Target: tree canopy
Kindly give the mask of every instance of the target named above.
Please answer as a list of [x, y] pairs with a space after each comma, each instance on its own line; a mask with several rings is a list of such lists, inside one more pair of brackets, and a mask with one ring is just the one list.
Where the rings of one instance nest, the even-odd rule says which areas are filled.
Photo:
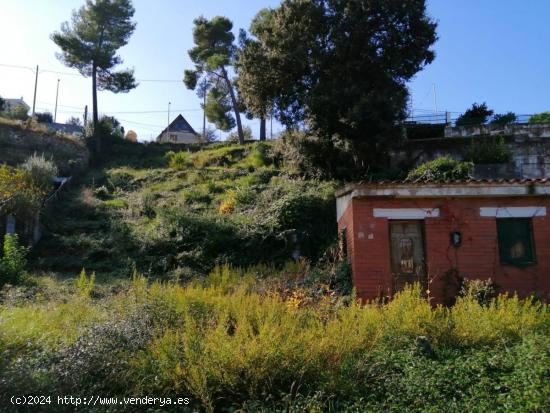
[[278, 119], [290, 128], [304, 124], [324, 140], [333, 142], [346, 141], [357, 155], [357, 166], [364, 169], [367, 163], [380, 163], [380, 154], [400, 135], [396, 124], [404, 118], [408, 92], [406, 84], [415, 74], [434, 59], [434, 53], [430, 48], [436, 39], [436, 25], [427, 14], [424, 0], [406, 0], [398, 2], [382, 0], [284, 0], [278, 8], [261, 11], [255, 18], [251, 27], [253, 41], [248, 43], [240, 55], [239, 66], [240, 82], [246, 102], [257, 111], [261, 111], [263, 106], [272, 106]]
[[[240, 143], [244, 143], [244, 138], [240, 114], [241, 109], [233, 83], [228, 72], [228, 67], [233, 64], [236, 50], [234, 43], [235, 38], [232, 32], [233, 24], [227, 17], [217, 16], [209, 20], [201, 16], [194, 20], [193, 38], [195, 45], [188, 53], [195, 66], [194, 70], [184, 70], [184, 82], [187, 88], [194, 90], [200, 84], [199, 95], [207, 93], [206, 98], [205, 112], [208, 120], [216, 125], [219, 129], [226, 131], [232, 129], [236, 124]], [[232, 109], [234, 113], [234, 117], [229, 113]]]
[[[118, 49], [127, 44], [136, 26], [132, 18], [134, 14], [134, 10], [131, 0], [86, 0], [86, 4], [79, 9], [73, 12], [71, 22], [64, 22], [61, 26], [61, 30], [52, 34], [51, 39], [62, 49], [58, 57], [65, 65], [75, 68], [85, 77], [92, 77], [93, 111], [93, 123], [96, 130], [98, 123], [97, 90], [108, 90], [115, 93], [127, 92], [138, 86], [135, 81], [133, 69], [113, 70], [123, 61], [117, 53]], [[100, 149], [100, 137], [95, 136], [97, 153]]]
[[485, 102], [481, 104], [475, 103], [461, 115], [457, 118], [456, 122], [456, 126], [461, 126], [476, 125], [485, 124], [490, 116], [493, 115], [494, 111], [488, 108], [487, 104]]

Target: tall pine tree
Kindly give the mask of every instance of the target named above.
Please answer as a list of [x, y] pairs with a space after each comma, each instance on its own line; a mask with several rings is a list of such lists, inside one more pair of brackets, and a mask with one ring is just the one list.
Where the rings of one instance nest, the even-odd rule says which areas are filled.
[[85, 5], [74, 11], [70, 22], [64, 22], [61, 26], [61, 30], [52, 34], [51, 39], [62, 49], [58, 57], [66, 66], [76, 68], [84, 77], [92, 77], [93, 118], [95, 149], [97, 155], [101, 149], [101, 138], [98, 133], [98, 113], [97, 90], [108, 90], [114, 93], [127, 92], [138, 86], [135, 81], [133, 69], [114, 71], [115, 67], [122, 63], [122, 59], [117, 53], [118, 49], [127, 44], [136, 26], [132, 18], [134, 14], [134, 10], [131, 0], [87, 0]]
[[[244, 144], [244, 136], [240, 114], [241, 110], [236, 91], [228, 71], [229, 67], [233, 65], [236, 51], [234, 43], [235, 38], [231, 31], [233, 27], [232, 22], [225, 17], [217, 16], [210, 20], [200, 17], [194, 20], [193, 36], [195, 47], [189, 50], [189, 55], [195, 66], [195, 70], [185, 70], [184, 81], [187, 88], [194, 90], [202, 77], [209, 84], [206, 105], [206, 115], [209, 121], [215, 123], [218, 128], [224, 130], [231, 130], [236, 124], [240, 143]], [[231, 108], [234, 113], [234, 119], [230, 114]]]

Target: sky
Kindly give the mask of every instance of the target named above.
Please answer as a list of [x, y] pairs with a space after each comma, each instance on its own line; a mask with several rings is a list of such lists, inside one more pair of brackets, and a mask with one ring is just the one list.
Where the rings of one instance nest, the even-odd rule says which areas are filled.
[[[438, 24], [438, 40], [433, 47], [436, 53], [434, 62], [416, 75], [408, 85], [412, 96], [412, 107], [416, 116], [438, 111], [462, 112], [474, 102], [485, 102], [497, 113], [512, 111], [518, 114], [529, 114], [550, 110], [550, 0], [464, 0], [458, 1], [428, 0], [428, 13]], [[184, 69], [194, 68], [186, 52], [193, 47], [192, 35], [193, 19], [201, 15], [210, 18], [220, 14], [234, 21], [235, 36], [240, 28], [247, 29], [252, 18], [261, 8], [278, 6], [280, 0], [134, 0], [136, 29], [128, 44], [119, 51], [124, 61], [122, 67], [133, 67], [140, 86], [126, 94], [99, 93], [98, 101], [100, 114], [115, 115], [127, 130], [131, 129], [137, 132], [140, 141], [153, 140], [167, 124], [169, 105], [171, 120], [181, 113], [197, 131], [202, 130], [202, 111], [196, 93], [186, 89], [182, 81]], [[82, 117], [85, 104], [91, 109], [91, 79], [80, 76], [76, 70], [64, 66], [56, 57], [59, 48], [50, 40], [50, 34], [59, 29], [61, 23], [70, 19], [71, 12], [83, 4], [84, 0], [0, 0], [0, 96], [7, 98], [23, 98], [32, 107], [36, 64], [40, 67], [37, 91], [36, 112], [54, 112], [57, 80], [60, 79], [57, 121], [62, 122], [73, 116]], [[258, 135], [259, 121], [242, 119]], [[272, 128], [275, 135], [283, 128], [275, 121]]]

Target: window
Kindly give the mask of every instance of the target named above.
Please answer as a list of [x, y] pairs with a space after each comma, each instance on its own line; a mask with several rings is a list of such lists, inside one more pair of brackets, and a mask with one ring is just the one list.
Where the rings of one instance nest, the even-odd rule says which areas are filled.
[[497, 219], [498, 242], [499, 246], [500, 259], [501, 263], [505, 263], [522, 267], [536, 262], [532, 229], [532, 224], [531, 219]]
[[172, 142], [177, 142], [177, 134], [170, 134], [170, 138]]

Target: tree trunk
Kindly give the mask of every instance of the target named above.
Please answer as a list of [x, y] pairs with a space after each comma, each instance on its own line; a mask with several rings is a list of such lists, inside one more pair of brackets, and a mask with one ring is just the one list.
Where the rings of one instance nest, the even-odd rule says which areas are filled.
[[92, 69], [92, 84], [93, 92], [92, 90], [93, 102], [93, 132], [94, 130], [93, 136], [95, 147], [96, 156], [98, 156], [101, 150], [101, 138], [99, 134], [98, 125], [98, 114], [97, 91], [97, 68], [94, 62]]
[[244, 144], [244, 135], [240, 115], [240, 113], [238, 109], [237, 104], [235, 93], [230, 80], [226, 71], [225, 67], [222, 67], [222, 74], [227, 84], [229, 91], [235, 115], [237, 126], [239, 141], [240, 144]]
[[266, 139], [266, 119], [263, 115], [260, 119], [260, 135], [259, 137], [260, 141], [265, 141]]
[[205, 91], [203, 98], [203, 134], [202, 132], [203, 138], [203, 143], [207, 143], [206, 132], [206, 117], [205, 113], [206, 101], [206, 93]]

